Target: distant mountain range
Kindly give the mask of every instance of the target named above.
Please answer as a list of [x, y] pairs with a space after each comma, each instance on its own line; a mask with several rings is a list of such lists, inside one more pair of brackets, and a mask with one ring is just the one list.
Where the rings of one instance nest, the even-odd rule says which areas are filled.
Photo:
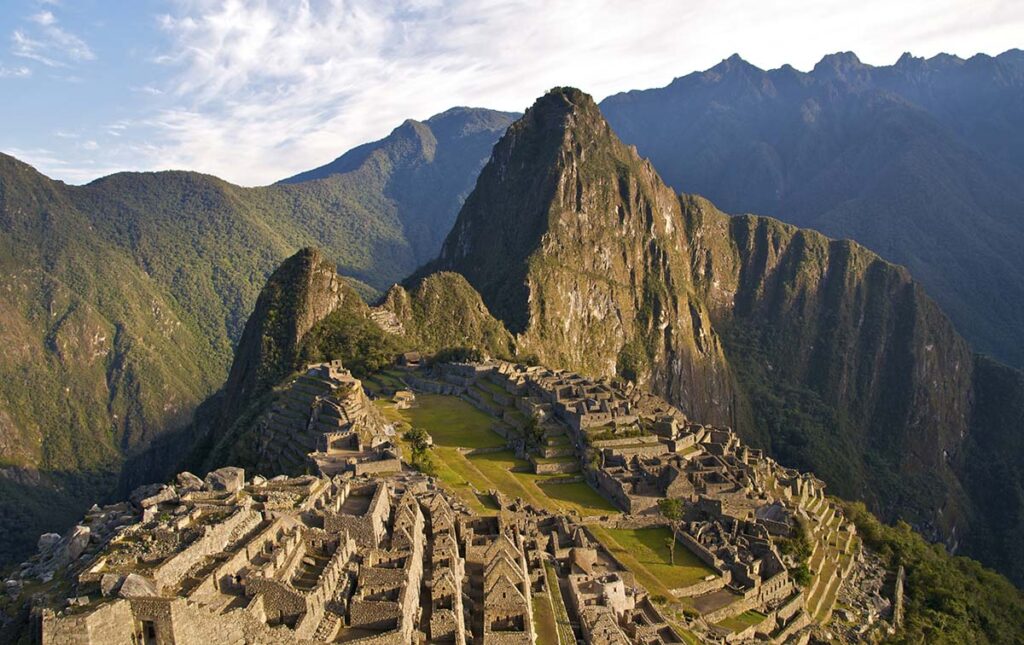
[[966, 60], [943, 54], [927, 60], [906, 54], [893, 66], [863, 65], [852, 52], [826, 56], [807, 74], [786, 66], [765, 72], [735, 55], [709, 70], [680, 77], [664, 88], [619, 94], [605, 99], [600, 107], [619, 136], [649, 159], [673, 188], [706, 196], [727, 212], [765, 214], [836, 237], [854, 239], [889, 260], [906, 266], [945, 310], [976, 350], [1018, 367], [1024, 365], [1024, 53], [1015, 49], [994, 57], [978, 55]]
[[159, 475], [159, 463], [130, 461], [160, 438], [188, 425], [197, 405], [222, 385], [244, 324], [268, 275], [282, 260], [302, 246], [317, 245], [364, 296], [373, 297], [435, 255], [494, 143], [516, 115], [457, 107], [424, 122], [407, 121], [382, 140], [361, 146], [325, 167], [268, 187], [242, 188], [210, 176], [190, 172], [120, 173], [78, 187], [51, 180], [10, 156], [0, 155], [0, 398], [0, 561], [25, 553], [40, 532], [58, 529], [125, 482]]
[[[905, 59], [888, 69], [863, 66], [851, 55], [829, 56], [807, 75], [787, 67], [765, 72], [735, 58], [664, 88], [609, 97], [598, 110], [570, 90], [556, 92], [499, 146], [479, 182], [477, 176], [516, 114], [457, 108], [422, 122], [407, 121], [385, 138], [273, 186], [245, 189], [196, 172], [121, 173], [78, 188], [51, 180], [15, 159], [0, 155], [0, 479], [0, 560], [22, 555], [41, 531], [59, 529], [100, 497], [174, 467], [146, 453], [158, 442], [175, 441], [197, 407], [221, 386], [260, 289], [276, 266], [303, 246], [323, 250], [309, 265], [333, 264], [363, 298], [372, 298], [446, 251], [415, 279], [388, 291], [384, 304], [416, 343], [437, 348], [453, 341], [535, 355], [554, 365], [642, 379], [704, 421], [735, 424], [752, 442], [827, 479], [832, 490], [867, 501], [887, 518], [906, 517], [918, 527], [1022, 579], [1019, 534], [1024, 528], [1024, 402], [1021, 373], [975, 355], [910, 275], [920, 280], [977, 349], [1021, 366], [1024, 345], [1022, 53], [1014, 50], [998, 57]], [[298, 351], [297, 325], [269, 319], [240, 353], [264, 366], [262, 338], [283, 339], [288, 352]], [[755, 211], [861, 243], [911, 272], [889, 264], [863, 248], [761, 217], [728, 218], [704, 198], [677, 195], [664, 184], [711, 197], [727, 212]], [[551, 134], [573, 137], [585, 155]]]

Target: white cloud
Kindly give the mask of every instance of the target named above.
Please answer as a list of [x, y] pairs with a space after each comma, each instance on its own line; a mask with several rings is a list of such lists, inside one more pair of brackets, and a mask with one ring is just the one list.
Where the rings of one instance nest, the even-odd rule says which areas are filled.
[[48, 26], [56, 24], [56, 19], [53, 13], [49, 11], [42, 11], [29, 17], [29, 20], [43, 26]]
[[29, 78], [32, 74], [31, 69], [25, 66], [10, 67], [0, 64], [0, 78]]
[[[943, 51], [967, 56], [979, 51], [995, 53], [1018, 45], [1024, 22], [1024, 3], [1001, 0], [863, 0], [859, 4], [838, 0], [687, 0], [650, 0], [641, 4], [609, 0], [278, 0], [172, 0], [169, 12], [154, 19], [170, 45], [147, 56], [169, 80], [133, 88], [145, 96], [146, 111], [110, 124], [98, 151], [106, 165], [139, 169], [184, 168], [209, 172], [242, 184], [267, 183], [326, 162], [355, 145], [383, 136], [408, 117], [423, 119], [457, 104], [521, 111], [551, 86], [572, 84], [600, 98], [619, 91], [665, 85], [675, 77], [709, 67], [735, 52], [763, 68], [789, 63], [806, 70], [826, 53], [854, 49], [866, 63], [892, 64], [904, 50], [927, 56]], [[21, 34], [23, 52], [63, 64], [72, 59], [48, 30], [61, 29], [54, 14], [41, 10]], [[88, 60], [93, 51], [79, 38], [78, 60]]]
[[11, 36], [12, 47], [11, 53], [16, 56], [35, 61], [49, 67], [66, 67], [76, 63], [95, 60], [95, 54], [84, 40], [60, 27], [56, 17], [51, 11], [45, 10], [29, 16], [28, 21], [34, 25], [31, 32], [21, 29], [15, 30]]
[[968, 17], [977, 23], [980, 3], [955, 0], [905, 3], [871, 0], [853, 5], [835, 0], [796, 8], [788, 1], [699, 0], [684, 4], [671, 0], [655, 0], [639, 5], [611, 0], [548, 0], [474, 1], [362, 0], [284, 3], [268, 0], [179, 0], [177, 10], [158, 19], [174, 45], [159, 57], [162, 63], [176, 66], [177, 73], [167, 90], [169, 105], [144, 124], [164, 134], [157, 143], [163, 163], [208, 171], [245, 184], [265, 183], [330, 160], [352, 146], [384, 135], [406, 117], [424, 118], [453, 105], [469, 104], [521, 111], [552, 85], [573, 84], [600, 98], [616, 91], [662, 85], [679, 75], [710, 66], [736, 51], [765, 68], [788, 62], [806, 70], [825, 53], [853, 48], [867, 61], [887, 65], [908, 48], [926, 56], [947, 48], [966, 55], [993, 45], [991, 30], [1024, 23], [1024, 11], [996, 0], [978, 28], [962, 34], [952, 29]]

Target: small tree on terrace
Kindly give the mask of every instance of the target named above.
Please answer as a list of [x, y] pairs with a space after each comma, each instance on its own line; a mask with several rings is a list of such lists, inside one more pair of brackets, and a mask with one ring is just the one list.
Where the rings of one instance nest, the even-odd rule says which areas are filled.
[[422, 462], [427, 455], [427, 449], [430, 445], [427, 441], [427, 431], [422, 428], [414, 428], [406, 433], [406, 437], [413, 449], [413, 465]]
[[527, 423], [525, 430], [526, 439], [530, 447], [537, 449], [541, 447], [544, 437], [544, 429], [541, 425], [537, 416], [533, 416]]
[[669, 522], [671, 533], [668, 543], [670, 554], [670, 562], [674, 566], [674, 553], [676, 541], [676, 536], [683, 518], [684, 506], [682, 500], [677, 498], [666, 498], [658, 500], [658, 506], [661, 513]]

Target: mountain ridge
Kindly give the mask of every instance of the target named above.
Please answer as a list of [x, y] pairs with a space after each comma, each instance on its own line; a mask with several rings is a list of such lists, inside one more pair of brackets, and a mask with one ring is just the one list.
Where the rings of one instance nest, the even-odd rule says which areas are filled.
[[[432, 160], [416, 153], [393, 164], [383, 152], [351, 172], [304, 183], [243, 188], [209, 175], [185, 171], [117, 173], [78, 187], [55, 181], [10, 156], [0, 154], [0, 246], [1, 332], [6, 347], [0, 359], [5, 376], [0, 392], [0, 563], [26, 554], [42, 531], [61, 530], [87, 507], [159, 477], [195, 438], [190, 419], [224, 381], [238, 339], [265, 280], [281, 261], [303, 247], [317, 245], [361, 292], [378, 294], [420, 264], [417, 254], [435, 249], [490, 148], [509, 118], [498, 112], [467, 109], [447, 113], [427, 135], [442, 142]], [[441, 159], [448, 182], [433, 182], [434, 196], [414, 211], [398, 208], [439, 171], [430, 167]], [[418, 184], [390, 179], [419, 172], [425, 179]], [[404, 148], [402, 141], [384, 139], [380, 147]], [[461, 141], [463, 124], [472, 137]]]
[[1024, 365], [1022, 335], [1024, 328], [1024, 258], [1017, 250], [1024, 242], [1024, 228], [1016, 214], [1024, 211], [1024, 132], [1017, 124], [1024, 122], [1024, 52], [1012, 49], [997, 56], [977, 55], [966, 60], [942, 54], [926, 60], [905, 55], [893, 66], [864, 65], [852, 52], [827, 56], [806, 73], [787, 66], [765, 71], [735, 56], [705, 71], [676, 78], [664, 88], [622, 93], [605, 98], [600, 107], [621, 139], [637, 147], [675, 189], [706, 195], [729, 213], [760, 212], [833, 237], [855, 239], [891, 261], [904, 265], [921, 281], [977, 349], [1018, 367]]
[[886, 518], [905, 517], [930, 536], [957, 547], [973, 518], [978, 490], [966, 490], [958, 463], [971, 423], [974, 355], [946, 317], [905, 268], [888, 263], [861, 246], [760, 216], [727, 216], [702, 197], [675, 194], [664, 186], [651, 164], [618, 140], [591, 99], [575, 89], [557, 88], [537, 102], [500, 140], [435, 262], [416, 275], [445, 270], [461, 273], [480, 293], [489, 309], [515, 333], [518, 351], [539, 356], [539, 361], [589, 374], [633, 377], [704, 421], [735, 425], [740, 434], [793, 466], [814, 470], [843, 495], [865, 499]]

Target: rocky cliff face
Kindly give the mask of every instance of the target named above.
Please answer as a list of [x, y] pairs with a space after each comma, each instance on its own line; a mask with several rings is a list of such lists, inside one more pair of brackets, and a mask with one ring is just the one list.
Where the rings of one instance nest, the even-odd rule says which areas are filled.
[[291, 372], [303, 337], [314, 325], [336, 309], [347, 299], [359, 300], [359, 296], [338, 274], [335, 265], [327, 261], [318, 249], [306, 248], [284, 261], [268, 280], [258, 298], [253, 312], [246, 324], [225, 387], [225, 398], [222, 419], [232, 419], [249, 402], [270, 389]]
[[600, 107], [619, 136], [651, 161], [670, 187], [704, 195], [729, 212], [762, 213], [839, 238], [852, 238], [893, 262], [907, 266], [976, 349], [1018, 367], [1024, 366], [1024, 234], [1024, 90], [1024, 53], [1013, 49], [995, 57], [980, 54], [965, 60], [944, 53], [927, 60], [906, 54], [891, 66], [864, 65], [852, 52], [829, 55], [806, 73], [788, 66], [764, 71], [734, 55], [709, 70], [680, 77], [664, 88], [623, 93], [605, 99]]
[[837, 493], [867, 500], [888, 519], [901, 517], [952, 546], [960, 545], [980, 507], [975, 499], [983, 492], [965, 489], [961, 462], [967, 435], [987, 429], [972, 427], [979, 376], [971, 349], [903, 267], [891, 265], [855, 243], [835, 240], [761, 216], [728, 217], [703, 198], [673, 195], [646, 161], [616, 138], [589, 97], [575, 90], [558, 88], [537, 102], [497, 145], [435, 263], [425, 269], [459, 271], [480, 293], [485, 304], [515, 333], [519, 352], [537, 354], [542, 362], [594, 374], [617, 374], [645, 382], [703, 422], [732, 423], [747, 439], [772, 451], [784, 463], [816, 471]]
[[693, 296], [688, 264], [689, 251], [679, 201], [657, 176], [650, 165], [616, 139], [590, 97], [574, 89], [558, 89], [539, 100], [501, 139], [459, 216], [435, 266], [460, 272], [479, 290], [487, 306], [516, 333], [519, 352], [537, 355], [542, 362], [596, 375], [624, 374], [668, 394], [698, 418], [727, 424], [731, 417], [733, 391], [720, 340], [711, 326], [708, 309]]
[[742, 385], [740, 427], [788, 463], [810, 466], [830, 483], [834, 493], [867, 500], [886, 517], [905, 517], [934, 538], [954, 538], [967, 521], [968, 504], [951, 463], [968, 429], [974, 356], [946, 318], [903, 268], [892, 265], [851, 241], [838, 241], [767, 218], [748, 216], [728, 217], [703, 198], [683, 195], [682, 202], [692, 241], [694, 284], [711, 309], [714, 326], [722, 331], [726, 357]]

